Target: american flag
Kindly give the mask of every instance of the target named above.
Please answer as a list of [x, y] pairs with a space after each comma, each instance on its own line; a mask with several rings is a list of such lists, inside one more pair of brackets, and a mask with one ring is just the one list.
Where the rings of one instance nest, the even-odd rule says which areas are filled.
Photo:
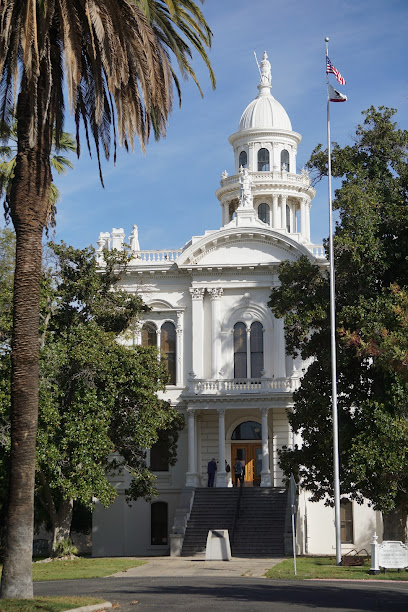
[[327, 56], [326, 57], [326, 72], [327, 74], [331, 73], [335, 75], [337, 80], [340, 84], [344, 85], [346, 84], [346, 80], [344, 78], [340, 73], [333, 65]]

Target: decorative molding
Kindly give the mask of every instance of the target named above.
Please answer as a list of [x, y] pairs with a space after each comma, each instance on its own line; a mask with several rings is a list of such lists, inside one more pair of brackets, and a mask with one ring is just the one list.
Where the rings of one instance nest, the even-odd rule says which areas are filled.
[[194, 300], [203, 300], [203, 297], [205, 292], [205, 288], [203, 287], [190, 287], [189, 290], [191, 295], [191, 299]]
[[211, 300], [215, 300], [220, 299], [223, 294], [223, 288], [219, 287], [216, 287], [212, 288], [207, 288], [207, 290], [211, 297]]

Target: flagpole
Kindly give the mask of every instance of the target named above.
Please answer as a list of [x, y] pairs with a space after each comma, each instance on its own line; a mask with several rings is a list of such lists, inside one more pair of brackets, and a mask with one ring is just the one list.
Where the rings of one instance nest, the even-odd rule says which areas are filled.
[[333, 437], [333, 470], [335, 525], [336, 555], [336, 564], [341, 566], [341, 541], [340, 496], [339, 459], [338, 426], [337, 393], [336, 350], [336, 342], [335, 331], [336, 327], [335, 306], [335, 275], [334, 262], [333, 239], [332, 200], [331, 171], [331, 151], [330, 118], [329, 79], [327, 71], [328, 44], [330, 38], [326, 37], [326, 69], [327, 91], [327, 128], [328, 150], [328, 178], [329, 212], [329, 258], [330, 280], [330, 319], [331, 341], [331, 363], [332, 385], [332, 415]]

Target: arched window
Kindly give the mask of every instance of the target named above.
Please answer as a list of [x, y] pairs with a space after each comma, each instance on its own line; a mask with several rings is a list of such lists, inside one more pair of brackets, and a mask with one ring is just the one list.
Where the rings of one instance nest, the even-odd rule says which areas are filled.
[[168, 441], [167, 437], [163, 434], [159, 434], [158, 441], [151, 447], [150, 452], [150, 467], [151, 471], [164, 471], [169, 472], [169, 450]]
[[245, 324], [240, 322], [235, 324], [234, 329], [234, 378], [247, 378], [247, 333]]
[[152, 346], [157, 347], [157, 330], [154, 324], [150, 322], [147, 322], [143, 324], [141, 336], [142, 346]]
[[259, 378], [262, 376], [263, 364], [263, 328], [261, 322], [255, 322], [251, 324], [250, 333], [250, 342], [251, 364], [251, 378]]
[[261, 148], [258, 152], [258, 171], [269, 171], [270, 167], [269, 152], [266, 148]]
[[155, 502], [151, 504], [151, 544], [164, 546], [168, 544], [168, 504], [165, 502]]
[[169, 380], [168, 384], [176, 384], [176, 334], [175, 325], [170, 322], [165, 322], [161, 328], [161, 350], [164, 355], [169, 375]]
[[287, 204], [286, 207], [286, 228], [287, 232], [290, 232], [290, 228], [291, 224], [290, 223], [290, 208]]
[[289, 153], [288, 151], [284, 149], [281, 153], [281, 170], [289, 171]]
[[247, 167], [247, 155], [246, 151], [241, 151], [239, 157], [239, 169], [242, 165], [243, 169]]
[[258, 218], [265, 223], [269, 225], [270, 223], [270, 209], [269, 205], [265, 203], [261, 203], [258, 207]]
[[261, 426], [259, 423], [252, 421], [247, 421], [238, 425], [234, 430], [231, 436], [231, 440], [259, 440], [262, 438], [261, 431]]

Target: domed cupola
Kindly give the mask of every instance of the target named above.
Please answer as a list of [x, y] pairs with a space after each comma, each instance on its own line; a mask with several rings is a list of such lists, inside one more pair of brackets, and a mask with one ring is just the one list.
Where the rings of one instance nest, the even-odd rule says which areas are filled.
[[230, 177], [225, 171], [222, 175], [221, 186], [216, 193], [223, 210], [223, 226], [229, 225], [234, 219], [237, 225], [252, 223], [266, 225], [274, 230], [291, 234], [294, 239], [304, 243], [310, 243], [310, 204], [315, 194], [306, 170], [297, 175], [296, 166], [297, 147], [301, 141], [301, 135], [293, 131], [289, 117], [284, 108], [271, 94], [271, 65], [265, 51], [259, 67], [260, 77], [257, 97], [245, 108], [239, 123], [239, 130], [230, 136], [229, 141], [234, 149], [234, 174]]
[[245, 130], [262, 129], [276, 129], [292, 131], [291, 122], [284, 108], [271, 94], [271, 76], [270, 65], [265, 52], [260, 65], [261, 80], [258, 85], [259, 95], [247, 106], [242, 115], [239, 124], [239, 131]]

